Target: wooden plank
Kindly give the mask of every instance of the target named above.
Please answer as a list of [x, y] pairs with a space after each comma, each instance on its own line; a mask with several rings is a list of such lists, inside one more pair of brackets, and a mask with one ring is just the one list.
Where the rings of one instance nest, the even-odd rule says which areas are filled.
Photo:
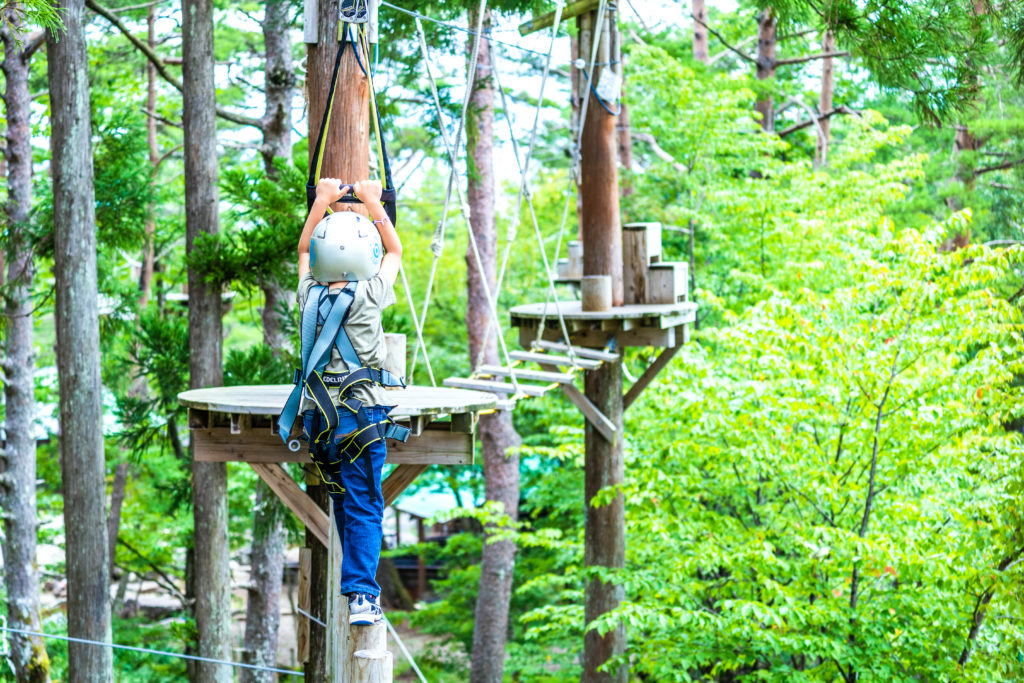
[[[310, 582], [312, 555], [312, 548], [304, 547], [299, 550], [298, 601], [298, 607], [307, 613], [311, 613], [311, 586]], [[310, 627], [311, 623], [309, 618], [300, 613], [297, 617], [297, 658], [300, 663], [308, 663], [309, 657]]]
[[522, 393], [528, 396], [535, 397], [543, 396], [548, 391], [548, 387], [544, 387], [537, 385], [518, 383], [518, 392], [516, 386], [510, 383], [487, 380], [460, 378], [446, 378], [443, 382], [444, 386], [449, 386], [505, 394], [511, 394]]
[[527, 380], [554, 383], [571, 383], [574, 377], [572, 373], [558, 372], [551, 372], [525, 369], [516, 367], [512, 371], [506, 366], [488, 365], [484, 365], [477, 368], [476, 373], [481, 375], [498, 376], [509, 376], [514, 371], [516, 378], [520, 380]]
[[451, 415], [450, 432], [465, 434], [475, 434], [477, 425], [478, 413], [458, 413]]
[[573, 384], [559, 386], [566, 395], [581, 411], [590, 423], [610, 442], [614, 443], [617, 431], [615, 424], [607, 417]]
[[[282, 443], [279, 437], [262, 430], [246, 431], [234, 436], [227, 427], [201, 430], [191, 430], [190, 434], [194, 445], [194, 459], [199, 462], [239, 462], [260, 463], [309, 462], [308, 447], [304, 441], [298, 452], [291, 452]], [[428, 464], [461, 465], [472, 464], [472, 435], [452, 433], [448, 430], [448, 425], [442, 423], [439, 429], [432, 429], [430, 425], [417, 437], [411, 436], [407, 444], [388, 439], [388, 454], [386, 462], [390, 464]]]
[[469, 465], [473, 464], [474, 442], [473, 432], [461, 432], [449, 429], [449, 425], [444, 423], [433, 423], [427, 427], [419, 437], [412, 437], [405, 443], [389, 440], [387, 463], [401, 465], [428, 465], [435, 464], [450, 465]]
[[[660, 316], [687, 311], [696, 311], [697, 305], [692, 302], [680, 302], [672, 304], [641, 304], [617, 306], [608, 311], [599, 312], [583, 311], [579, 301], [560, 301], [558, 308], [566, 321], [597, 321], [609, 319], [635, 319], [656, 318]], [[548, 319], [558, 325], [558, 315], [555, 305], [551, 302], [519, 305], [512, 308], [510, 314], [514, 323], [523, 319]]]
[[315, 502], [301, 489], [280, 465], [268, 463], [250, 463], [250, 465], [269, 487], [316, 537], [324, 546], [328, 548], [329, 536], [329, 520], [327, 514], [317, 506]]
[[[571, 337], [574, 345], [593, 347], [606, 345], [612, 340], [620, 347], [645, 347], [650, 346], [664, 348], [677, 346], [682, 334], [676, 331], [688, 329], [684, 326], [660, 328], [656, 326], [652, 327], [643, 326], [628, 331], [591, 329], [572, 332]], [[526, 346], [533, 342], [536, 336], [535, 330], [527, 330], [520, 328], [520, 345]], [[549, 340], [557, 340], [562, 338], [561, 332], [557, 329], [545, 330], [543, 337]]]
[[634, 403], [644, 390], [672, 359], [683, 345], [672, 347], [664, 349], [651, 364], [645, 370], [637, 380], [624, 395], [623, 400], [623, 410], [628, 409], [630, 405]]
[[572, 359], [567, 356], [521, 351], [513, 351], [508, 354], [512, 359], [527, 362], [531, 362], [544, 365], [553, 366], [575, 366], [587, 370], [593, 370], [600, 366], [601, 362], [596, 360], [579, 357]]
[[[520, 25], [518, 29], [521, 35], [524, 36], [551, 26], [554, 24], [555, 16], [555, 12], [550, 12], [527, 21]], [[599, 4], [599, 0], [580, 0], [569, 4], [563, 8], [561, 17], [562, 21], [572, 18], [596, 8]]]
[[624, 304], [639, 304], [648, 303], [649, 285], [648, 273], [650, 264], [659, 260], [661, 256], [661, 223], [633, 223], [624, 225], [622, 235]]
[[[222, 387], [212, 387], [181, 392], [178, 396], [179, 403], [184, 407], [226, 414], [234, 413], [273, 416], [279, 415], [293, 387], [289, 384]], [[396, 406], [390, 415], [396, 419], [424, 415], [436, 415], [492, 409], [497, 401], [492, 393], [450, 388], [411, 386], [404, 389], [388, 391], [388, 400]]]
[[382, 492], [385, 506], [391, 505], [399, 496], [421, 473], [427, 469], [427, 465], [400, 465], [392, 470], [388, 476], [382, 483]]
[[685, 300], [688, 290], [688, 264], [684, 262], [668, 262], [651, 265], [648, 270], [647, 277], [646, 304], [670, 304]]
[[[610, 351], [580, 347], [573, 344], [572, 348], [573, 352], [577, 357], [603, 361], [604, 362], [613, 362], [619, 359], [619, 354]], [[570, 347], [563, 343], [543, 341], [536, 341], [532, 346], [540, 349], [562, 353], [566, 353]]]

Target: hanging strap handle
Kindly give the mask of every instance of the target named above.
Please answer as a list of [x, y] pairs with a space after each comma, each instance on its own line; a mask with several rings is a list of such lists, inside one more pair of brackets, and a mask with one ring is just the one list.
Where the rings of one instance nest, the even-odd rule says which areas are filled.
[[[349, 42], [353, 43], [353, 49], [358, 65], [368, 80], [370, 91], [370, 111], [377, 143], [379, 165], [383, 187], [381, 201], [386, 213], [393, 225], [397, 225], [397, 193], [393, 182], [390, 163], [380, 123], [372, 76], [359, 54], [359, 47], [349, 36], [349, 25], [345, 24], [342, 30], [333, 70], [327, 106], [324, 112], [315, 147], [309, 175], [306, 186], [307, 194], [307, 209], [311, 209], [316, 197], [316, 186], [320, 179], [325, 148], [325, 139], [329, 126], [339, 79], [342, 57]], [[362, 203], [353, 195], [350, 184], [349, 189], [339, 200], [344, 203]], [[365, 50], [367, 44], [364, 30], [359, 28], [358, 35]]]

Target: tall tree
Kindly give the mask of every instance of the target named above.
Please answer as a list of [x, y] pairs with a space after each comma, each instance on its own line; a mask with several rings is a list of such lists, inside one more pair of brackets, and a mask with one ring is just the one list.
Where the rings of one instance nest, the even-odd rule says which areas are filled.
[[[500, 363], [496, 336], [487, 334], [490, 315], [485, 289], [495, 290], [497, 263], [497, 233], [495, 225], [495, 180], [493, 159], [495, 95], [490, 44], [485, 40], [480, 42], [472, 95], [467, 114], [468, 201], [472, 228], [479, 250], [484, 272], [478, 267], [472, 248], [467, 250], [467, 300], [466, 323], [471, 364], [482, 356], [484, 364]], [[494, 542], [490, 539], [491, 529], [486, 529], [475, 615], [470, 680], [474, 683], [500, 683], [502, 677], [516, 546], [512, 540]], [[519, 458], [517, 450], [521, 441], [513, 425], [511, 411], [500, 411], [481, 417], [479, 426], [486, 500], [500, 503], [512, 522], [518, 518], [519, 490]], [[478, 9], [472, 7], [469, 11], [469, 26], [476, 26], [479, 20]], [[483, 20], [484, 34], [489, 32], [491, 24], [490, 10], [486, 10]], [[471, 36], [466, 46], [471, 53], [475, 39]]]
[[[213, 35], [213, 0], [183, 0], [183, 117], [185, 148], [186, 249], [190, 254], [201, 234], [217, 234], [219, 228]], [[202, 658], [229, 659], [230, 618], [229, 551], [227, 532], [227, 475], [225, 463], [193, 462], [194, 558], [195, 615], [198, 632], [197, 652]], [[222, 383], [222, 333], [220, 288], [207, 282], [195, 268], [188, 268], [189, 310], [190, 388], [218, 386]], [[199, 662], [195, 668], [195, 680], [201, 683], [214, 682], [228, 683], [232, 677], [229, 667]]]
[[[776, 74], [777, 21], [773, 8], [769, 6], [761, 10], [757, 16], [758, 30], [756, 66], [756, 76], [759, 81], [773, 81]], [[761, 126], [763, 130], [769, 132], [774, 131], [774, 99], [771, 91], [772, 85], [769, 83], [760, 90], [754, 109], [761, 114]]]
[[[105, 507], [105, 478], [97, 289], [96, 234], [87, 51], [84, 32], [82, 0], [58, 0], [64, 27], [46, 32], [51, 118], [51, 170], [55, 197], [54, 232], [56, 295], [55, 319], [59, 384], [60, 446], [64, 502], [68, 589], [67, 615], [69, 636], [88, 640], [109, 641], [111, 636], [107, 534]], [[113, 679], [111, 649], [76, 642], [68, 643], [70, 680], [104, 683]]]
[[707, 17], [705, 4], [705, 0], [691, 0], [691, 13], [694, 20], [693, 25], [692, 50], [693, 58], [696, 61], [707, 65], [709, 61], [709, 41], [707, 27]]
[[[822, 62], [822, 73], [819, 104], [819, 132], [816, 146], [815, 163], [816, 169], [826, 165], [830, 138], [830, 113], [834, 106], [834, 70], [833, 57], [825, 57]], [[835, 52], [836, 46], [834, 32], [830, 29], [826, 29], [822, 43], [822, 53], [829, 54]]]
[[[5, 511], [3, 549], [8, 626], [25, 630], [41, 632], [37, 563], [36, 445], [33, 424], [35, 411], [32, 289], [34, 276], [33, 251], [26, 231], [32, 200], [31, 186], [32, 160], [30, 120], [29, 59], [43, 40], [42, 34], [23, 45], [23, 21], [19, 6], [5, 8], [0, 19], [0, 35], [4, 48], [3, 72], [5, 81], [3, 95], [6, 123], [6, 145], [4, 156], [7, 172], [7, 201], [4, 207], [4, 220], [7, 237], [7, 286], [4, 291], [5, 357], [2, 365], [6, 408], [5, 421], [6, 444], [0, 455], [0, 509]], [[42, 638], [10, 634], [10, 656], [17, 683], [33, 683], [49, 681], [50, 664]]]
[[[247, 594], [244, 652], [248, 663], [271, 666], [276, 665], [279, 622], [279, 604], [282, 584], [285, 536], [283, 507], [275, 494], [260, 480], [255, 495], [252, 550], [250, 560], [250, 582]], [[274, 179], [279, 175], [274, 162], [282, 158], [290, 162], [291, 152], [291, 107], [295, 81], [289, 35], [289, 3], [282, 0], [271, 0], [266, 3], [262, 26], [266, 61], [264, 89], [266, 101], [265, 112], [261, 120], [263, 136], [261, 151], [267, 176]], [[271, 276], [262, 283], [264, 298], [262, 317], [264, 342], [278, 356], [285, 344], [282, 325], [287, 299], [286, 290]], [[240, 678], [243, 683], [271, 682], [276, 679], [274, 674], [243, 669]]]

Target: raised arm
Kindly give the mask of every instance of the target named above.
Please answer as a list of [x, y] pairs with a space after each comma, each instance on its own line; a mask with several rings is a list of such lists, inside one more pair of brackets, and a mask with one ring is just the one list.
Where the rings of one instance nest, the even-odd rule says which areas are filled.
[[306, 275], [310, 269], [309, 249], [313, 231], [327, 211], [329, 205], [339, 200], [347, 190], [340, 180], [332, 178], [324, 178], [319, 181], [316, 190], [316, 197], [305, 223], [298, 245], [298, 269], [300, 279]]
[[380, 201], [382, 188], [379, 182], [367, 180], [357, 182], [354, 186], [354, 191], [356, 195], [366, 207], [380, 235], [383, 246], [386, 252], [378, 273], [390, 284], [394, 284], [401, 266], [402, 252], [402, 244], [395, 228], [388, 217]]

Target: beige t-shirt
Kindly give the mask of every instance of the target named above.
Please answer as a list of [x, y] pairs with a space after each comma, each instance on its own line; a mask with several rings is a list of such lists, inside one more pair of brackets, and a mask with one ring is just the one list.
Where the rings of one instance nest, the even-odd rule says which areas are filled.
[[[363, 367], [382, 368], [387, 360], [387, 349], [384, 338], [381, 318], [382, 310], [396, 302], [393, 285], [377, 274], [373, 279], [355, 282], [356, 290], [344, 328]], [[352, 388], [350, 396], [361, 401], [365, 406], [386, 405], [385, 391], [379, 385], [362, 383]], [[311, 289], [320, 284], [308, 273], [299, 280], [297, 298], [301, 314]], [[349, 371], [336, 346], [332, 346], [331, 358], [326, 368], [327, 372], [343, 373]], [[311, 409], [316, 405], [309, 399], [304, 397], [299, 411]], [[333, 400], [338, 400], [338, 387], [328, 387]], [[331, 293], [342, 291], [336, 288]]]

